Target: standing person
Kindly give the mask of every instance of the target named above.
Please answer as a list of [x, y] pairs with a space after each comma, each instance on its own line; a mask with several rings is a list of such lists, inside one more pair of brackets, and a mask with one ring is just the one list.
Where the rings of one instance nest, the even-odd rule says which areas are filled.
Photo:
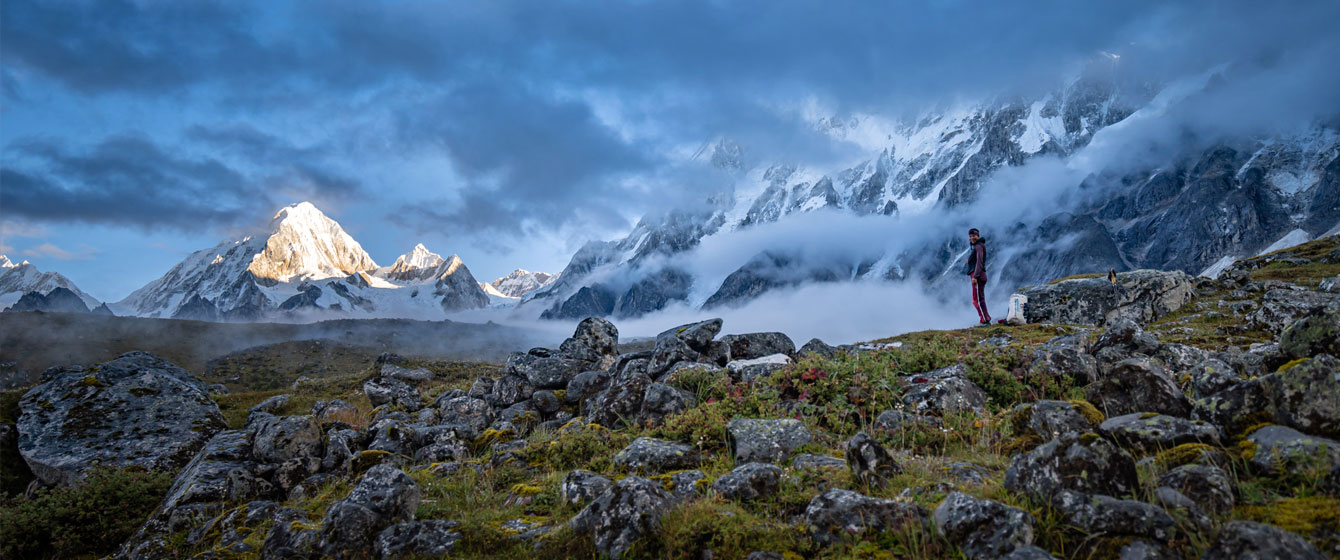
[[978, 229], [972, 228], [969, 232], [970, 250], [965, 270], [972, 282], [972, 301], [979, 315], [979, 324], [989, 324], [991, 320], [985, 300], [984, 289], [987, 282], [985, 240], [981, 237]]

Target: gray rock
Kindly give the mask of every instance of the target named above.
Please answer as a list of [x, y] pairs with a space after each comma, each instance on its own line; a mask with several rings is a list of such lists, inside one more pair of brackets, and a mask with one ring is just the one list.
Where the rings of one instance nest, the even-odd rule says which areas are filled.
[[275, 517], [261, 550], [261, 557], [268, 559], [307, 559], [319, 557], [320, 531], [310, 527], [310, 521], [304, 512], [290, 508], [283, 508]]
[[[1315, 311], [1321, 314], [1327, 314], [1323, 309], [1330, 307], [1340, 306], [1340, 295], [1306, 290], [1282, 289], [1270, 289], [1261, 299], [1261, 307], [1247, 316], [1248, 324], [1252, 327], [1275, 333], [1281, 333], [1296, 322]], [[1313, 324], [1325, 324], [1325, 320]]]
[[401, 406], [410, 411], [416, 411], [422, 408], [419, 392], [412, 386], [397, 379], [385, 377], [378, 377], [364, 383], [363, 388], [365, 393], [373, 407], [379, 407], [386, 404]]
[[774, 354], [753, 359], [741, 360], [732, 360], [726, 364], [726, 368], [734, 378], [747, 383], [765, 380], [775, 372], [793, 363], [792, 359], [786, 354]]
[[405, 558], [418, 558], [426, 556], [441, 557], [450, 553], [461, 538], [460, 533], [454, 531], [460, 524], [454, 521], [427, 520], [396, 524], [386, 528], [379, 533], [376, 539], [375, 549], [380, 560], [389, 560]]
[[1340, 438], [1340, 360], [1329, 355], [1322, 354], [1260, 379], [1273, 405], [1275, 421], [1307, 433], [1327, 437]]
[[1262, 421], [1273, 417], [1273, 408], [1263, 379], [1259, 378], [1234, 384], [1208, 397], [1197, 398], [1193, 404], [1195, 417], [1212, 423], [1220, 427], [1225, 435], [1237, 435], [1242, 430]]
[[1202, 557], [1203, 560], [1230, 558], [1242, 560], [1270, 560], [1279, 559], [1302, 560], [1324, 560], [1325, 556], [1305, 540], [1297, 535], [1269, 525], [1246, 521], [1233, 521], [1226, 524], [1220, 531], [1211, 546]]
[[965, 462], [955, 462], [945, 467], [945, 473], [951, 478], [962, 484], [982, 484], [986, 482], [990, 476], [990, 471], [985, 467], [971, 463]]
[[1099, 326], [1121, 317], [1128, 317], [1144, 324], [1175, 311], [1192, 299], [1195, 293], [1194, 280], [1188, 275], [1179, 271], [1136, 270], [1117, 274], [1117, 283], [1111, 283], [1105, 278], [1074, 279], [1022, 290], [1029, 302], [1025, 309], [1025, 317], [1029, 323], [1046, 323], [1077, 324]]
[[1135, 353], [1151, 356], [1157, 353], [1161, 345], [1157, 338], [1146, 332], [1133, 320], [1123, 317], [1112, 322], [1091, 348], [1091, 352], [1095, 354], [1106, 348], [1116, 348]]
[[310, 414], [319, 424], [325, 424], [329, 422], [338, 420], [343, 421], [359, 417], [360, 413], [356, 406], [343, 400], [336, 399], [328, 401], [318, 401], [313, 404]]
[[662, 516], [674, 502], [673, 498], [651, 480], [636, 476], [630, 476], [618, 482], [588, 505], [569, 522], [569, 527], [579, 534], [591, 533], [596, 548], [601, 554], [614, 558], [621, 556], [635, 542], [655, 531], [659, 527]]
[[495, 381], [492, 392], [488, 401], [496, 407], [505, 407], [529, 399], [533, 393], [535, 387], [529, 383], [525, 377], [510, 375], [502, 375]]
[[1218, 446], [1220, 441], [1217, 428], [1202, 421], [1195, 421], [1164, 415], [1149, 413], [1135, 413], [1110, 418], [1099, 425], [1100, 432], [1124, 448], [1148, 454], [1188, 443], [1201, 443]]
[[770, 551], [755, 551], [748, 554], [745, 558], [745, 560], [786, 560], [782, 554]]
[[645, 426], [659, 426], [665, 418], [696, 406], [697, 400], [692, 393], [666, 384], [658, 383], [653, 383], [646, 388], [637, 419], [639, 424]]
[[811, 432], [797, 419], [736, 419], [728, 422], [726, 426], [734, 459], [737, 465], [752, 462], [782, 463], [798, 448], [812, 441]]
[[532, 395], [530, 402], [534, 410], [544, 417], [548, 417], [562, 409], [562, 403], [554, 392], [550, 390], [537, 390]]
[[699, 361], [701, 354], [690, 347], [688, 343], [676, 336], [663, 334], [657, 337], [652, 355], [647, 364], [647, 373], [654, 377], [658, 377], [667, 371], [675, 364], [686, 361], [693, 362]]
[[1086, 399], [1109, 416], [1142, 412], [1155, 412], [1184, 418], [1189, 416], [1192, 408], [1191, 404], [1174, 381], [1160, 365], [1146, 357], [1136, 357], [1120, 361], [1108, 376], [1097, 381], [1086, 388]]
[[699, 459], [697, 451], [691, 446], [668, 441], [645, 437], [639, 437], [628, 446], [615, 455], [613, 459], [614, 464], [624, 469], [637, 474], [654, 474], [676, 470], [692, 468], [697, 465]]
[[595, 317], [589, 317], [579, 322], [572, 338], [566, 339], [560, 347], [560, 352], [569, 358], [595, 364], [595, 369], [610, 371], [618, 360], [618, 348], [619, 334], [617, 328], [607, 320]]
[[637, 420], [647, 389], [652, 383], [650, 377], [644, 374], [633, 374], [631, 375], [621, 375], [612, 381], [610, 388], [588, 401], [591, 405], [588, 410], [584, 403], [583, 413], [593, 423], [612, 428], [624, 427]]
[[897, 463], [885, 448], [864, 432], [860, 432], [851, 438], [846, 445], [846, 461], [855, 479], [868, 486], [881, 487], [890, 478], [903, 472], [902, 466]]
[[839, 352], [838, 348], [827, 344], [817, 338], [813, 338], [802, 346], [797, 352], [797, 357], [802, 357], [817, 356], [823, 358], [834, 358]]
[[1250, 465], [1259, 472], [1270, 474], [1304, 475], [1310, 472], [1326, 472], [1340, 464], [1340, 442], [1320, 437], [1306, 435], [1287, 427], [1275, 425], [1261, 427], [1246, 438], [1256, 447], [1250, 461]]
[[451, 461], [462, 461], [471, 457], [466, 442], [459, 439], [457, 427], [452, 426], [434, 426], [416, 429], [413, 434], [414, 444], [418, 449], [414, 452], [413, 456], [415, 464], [430, 464]]
[[269, 463], [280, 463], [293, 459], [320, 458], [324, 454], [323, 433], [318, 423], [311, 416], [294, 416], [278, 417], [261, 412], [262, 417], [255, 422], [249, 422], [247, 427], [248, 438], [252, 443], [252, 456], [259, 461]]
[[792, 468], [805, 469], [842, 469], [847, 467], [845, 459], [825, 455], [805, 454], [795, 456], [791, 463]]
[[321, 462], [321, 470], [325, 472], [342, 473], [348, 469], [350, 460], [355, 453], [362, 451], [360, 434], [354, 429], [330, 429], [326, 434], [325, 453]]
[[287, 394], [282, 394], [268, 398], [249, 409], [249, 413], [255, 413], [260, 412], [274, 414], [285, 406], [291, 400], [291, 396]]
[[1049, 441], [1068, 433], [1081, 434], [1094, 431], [1098, 428], [1081, 413], [1078, 405], [1065, 401], [1042, 400], [1029, 404], [1023, 404], [1016, 407], [1012, 415], [1012, 427], [1016, 434], [1032, 433], [1042, 441]]
[[321, 551], [324, 556], [335, 558], [355, 558], [363, 556], [373, 545], [374, 537], [384, 529], [394, 524], [413, 520], [415, 511], [420, 504], [421, 490], [408, 475], [396, 468], [386, 465], [378, 465], [369, 469], [361, 478], [347, 497], [332, 504], [325, 514], [321, 536]]
[[529, 385], [539, 389], [564, 389], [577, 374], [589, 369], [590, 363], [568, 358], [554, 357], [536, 358], [522, 370]]
[[1318, 285], [1318, 291], [1332, 293], [1340, 294], [1340, 275], [1338, 275], [1333, 277], [1321, 280]]
[[1076, 434], [1070, 433], [1043, 444], [1028, 453], [1016, 455], [1006, 473], [1005, 488], [1028, 495], [1045, 502], [1061, 490], [1072, 490], [1085, 493], [1125, 496], [1130, 495], [1138, 486], [1135, 464], [1130, 455], [1095, 434]]
[[721, 318], [713, 318], [705, 321], [678, 326], [658, 334], [657, 339], [667, 336], [673, 336], [683, 341], [692, 349], [698, 352], [706, 352], [714, 338], [720, 333], [723, 323]]
[[1094, 380], [1097, 376], [1097, 362], [1093, 356], [1087, 353], [1082, 345], [1073, 344], [1063, 345], [1045, 345], [1040, 347], [1034, 352], [1031, 367], [1034, 374], [1047, 375], [1058, 377], [1068, 376], [1078, 384], [1086, 384]]
[[564, 397], [564, 402], [569, 405], [578, 404], [600, 393], [609, 387], [610, 375], [602, 371], [586, 371], [575, 376], [568, 384]]
[[1051, 502], [1053, 508], [1061, 512], [1069, 524], [1091, 534], [1098, 534], [1144, 537], [1163, 541], [1170, 540], [1176, 531], [1176, 522], [1164, 509], [1141, 501], [1116, 499], [1105, 495], [1092, 495], [1067, 490], [1063, 490], [1055, 494]]
[[952, 492], [934, 511], [933, 518], [940, 533], [950, 542], [959, 547], [967, 558], [997, 559], [1021, 546], [1031, 545], [1034, 539], [1034, 519], [1028, 512], [993, 501], [980, 499], [959, 492]]
[[745, 501], [750, 501], [771, 496], [777, 493], [779, 486], [781, 474], [781, 468], [771, 464], [754, 462], [741, 465], [736, 467], [729, 473], [719, 478], [713, 483], [712, 488], [716, 494], [726, 499]]
[[1153, 356], [1161, 362], [1170, 371], [1175, 373], [1188, 372], [1209, 358], [1209, 352], [1189, 345], [1174, 343], [1164, 343]]
[[1198, 398], [1207, 397], [1221, 392], [1243, 381], [1231, 366], [1215, 358], [1208, 358], [1191, 369], [1188, 374], [1191, 378], [1191, 386], [1194, 393]]
[[814, 540], [822, 546], [830, 546], [848, 539], [858, 540], [867, 533], [875, 533], [898, 530], [907, 526], [923, 523], [927, 516], [925, 509], [915, 504], [870, 497], [852, 491], [840, 489], [831, 489], [811, 499], [805, 511], [805, 522]]
[[1000, 557], [1000, 560], [1056, 560], [1056, 557], [1052, 555], [1048, 552], [1034, 545], [1028, 545], [1016, 548], [1008, 554]]
[[1159, 478], [1159, 486], [1172, 489], [1189, 498], [1203, 511], [1216, 515], [1224, 515], [1231, 512], [1235, 504], [1233, 481], [1223, 469], [1213, 466], [1189, 464], [1175, 468]]
[[590, 502], [610, 488], [612, 482], [607, 478], [589, 471], [579, 469], [571, 472], [565, 477], [560, 486], [560, 498], [564, 503], [574, 506], [583, 506]]
[[935, 379], [912, 385], [902, 397], [903, 402], [911, 412], [918, 414], [929, 414], [942, 416], [948, 414], [970, 411], [985, 411], [987, 397], [984, 391], [974, 383], [963, 377], [954, 376]]
[[484, 376], [478, 376], [465, 395], [479, 399], [487, 399], [493, 391], [495, 380], [492, 378]]
[[368, 444], [368, 450], [385, 451], [392, 454], [401, 455], [410, 455], [414, 449], [414, 432], [410, 429], [406, 429], [407, 422], [397, 418], [387, 418], [373, 423], [368, 430], [371, 440]]
[[224, 418], [202, 384], [189, 373], [151, 354], [133, 351], [96, 367], [48, 370], [43, 383], [27, 391], [19, 401], [20, 415], [17, 422], [19, 452], [39, 481], [47, 485], [72, 484], [82, 479], [86, 470], [96, 465], [119, 467], [139, 466], [153, 470], [176, 471], [196, 454], [210, 437], [225, 427]]
[[381, 366], [380, 375], [383, 377], [389, 377], [411, 383], [420, 383], [433, 380], [435, 376], [433, 372], [427, 369], [419, 368], [406, 368], [390, 363], [386, 363]]
[[784, 333], [776, 332], [762, 332], [723, 336], [721, 340], [730, 347], [730, 360], [748, 360], [776, 354], [794, 355], [796, 351], [795, 343]]

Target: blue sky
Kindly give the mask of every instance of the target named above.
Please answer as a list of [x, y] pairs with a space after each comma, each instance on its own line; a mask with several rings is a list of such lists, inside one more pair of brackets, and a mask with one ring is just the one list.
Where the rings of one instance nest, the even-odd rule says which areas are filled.
[[[899, 114], [952, 100], [1042, 91], [1103, 50], [1141, 61], [1141, 73], [1154, 81], [1238, 60], [1289, 60], [1308, 52], [1335, 53], [1338, 2], [999, 2], [417, 2], [276, 1], [272, 2], [50, 1], [10, 0], [0, 4], [0, 252], [65, 274], [93, 296], [113, 302], [165, 272], [186, 254], [262, 227], [280, 206], [310, 199], [344, 226], [383, 265], [421, 241], [437, 253], [459, 253], [481, 281], [521, 268], [557, 272], [585, 240], [619, 237], [646, 213], [699, 202], [731, 181], [693, 154], [699, 146], [726, 136], [760, 159], [812, 158], [853, 148], [820, 138], [796, 108], [817, 104], [838, 115], [854, 112]], [[1337, 92], [1334, 76], [1308, 76], [1307, 89], [1323, 100]]]

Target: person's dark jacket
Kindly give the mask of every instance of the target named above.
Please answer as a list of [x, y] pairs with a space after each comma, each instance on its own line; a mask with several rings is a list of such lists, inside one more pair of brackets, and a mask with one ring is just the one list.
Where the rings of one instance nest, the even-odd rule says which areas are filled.
[[986, 258], [985, 239], [979, 237], [977, 242], [972, 245], [964, 271], [966, 275], [975, 278], [980, 282], [986, 282], [987, 278], [986, 267]]

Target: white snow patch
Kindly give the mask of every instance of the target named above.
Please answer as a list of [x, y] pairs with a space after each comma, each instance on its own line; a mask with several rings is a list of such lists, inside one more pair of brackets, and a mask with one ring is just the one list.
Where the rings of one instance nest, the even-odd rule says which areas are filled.
[[732, 372], [737, 372], [750, 366], [767, 364], [788, 365], [793, 362], [790, 357], [784, 354], [779, 353], [748, 360], [734, 360], [727, 363], [727, 369]]
[[1286, 234], [1280, 239], [1263, 250], [1258, 254], [1266, 254], [1275, 251], [1299, 245], [1312, 240], [1308, 233], [1300, 229], [1294, 229]]
[[1222, 258], [1200, 273], [1198, 276], [1210, 278], [1217, 278], [1220, 273], [1221, 273], [1238, 260], [1235, 256], [1230, 255]]

